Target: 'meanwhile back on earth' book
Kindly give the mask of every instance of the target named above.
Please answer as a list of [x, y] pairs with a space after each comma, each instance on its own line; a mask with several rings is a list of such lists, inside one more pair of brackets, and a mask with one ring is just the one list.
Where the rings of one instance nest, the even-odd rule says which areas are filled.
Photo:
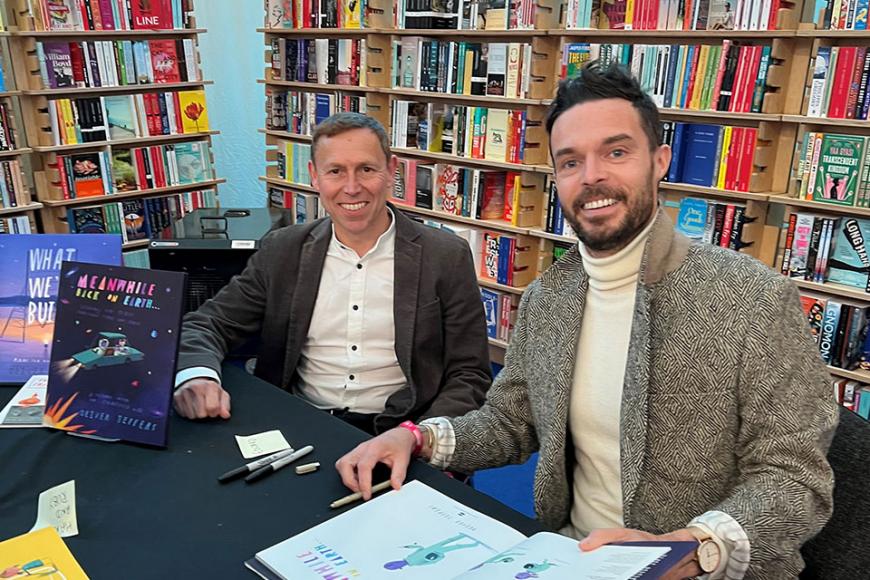
[[117, 235], [96, 234], [92, 235], [58, 234], [23, 235], [10, 234], [0, 236], [0, 255], [4, 256], [0, 275], [0, 383], [23, 383], [35, 374], [47, 374], [55, 322], [55, 301], [58, 289], [58, 278], [63, 261], [76, 261], [115, 265], [121, 265], [121, 237]]
[[65, 262], [60, 277], [57, 316], [49, 376], [44, 425], [84, 435], [123, 440], [157, 446], [165, 446], [167, 441], [167, 421], [173, 385], [186, 277], [185, 273]]

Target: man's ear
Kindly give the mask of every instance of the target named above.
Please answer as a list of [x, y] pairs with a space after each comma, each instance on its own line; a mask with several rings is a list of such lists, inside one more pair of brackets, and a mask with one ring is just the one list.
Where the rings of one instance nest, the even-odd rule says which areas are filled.
[[309, 160], [308, 165], [308, 170], [311, 182], [312, 187], [313, 187], [319, 191], [317, 180], [317, 175], [315, 167], [313, 160]]
[[391, 176], [395, 175], [398, 164], [398, 158], [394, 155], [390, 155], [387, 165], [388, 170]]
[[672, 157], [672, 151], [669, 145], [663, 144], [657, 148], [654, 154], [654, 165], [656, 173], [657, 181], [661, 181], [667, 173], [669, 169]]

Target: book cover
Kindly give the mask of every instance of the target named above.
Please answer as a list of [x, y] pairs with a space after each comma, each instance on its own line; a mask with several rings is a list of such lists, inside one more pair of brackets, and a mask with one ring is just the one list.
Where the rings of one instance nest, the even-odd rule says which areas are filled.
[[148, 227], [144, 200], [138, 199], [133, 199], [122, 202], [122, 213], [124, 222], [125, 234], [127, 241], [150, 238]]
[[158, 83], [177, 83], [182, 82], [175, 43], [173, 40], [151, 40], [148, 42], [154, 79], [153, 82]]
[[177, 93], [182, 114], [182, 124], [184, 133], [206, 132], [209, 131], [208, 111], [207, 110], [204, 90], [195, 90], [193, 91], [182, 91]]
[[42, 426], [42, 418], [44, 411], [46, 396], [47, 374], [32, 375], [27, 381], [0, 412], [0, 428], [34, 428]]
[[43, 0], [44, 13], [43, 15], [46, 20], [47, 29], [53, 31], [68, 31], [75, 30], [76, 24], [75, 13], [73, 7], [74, 0]]
[[0, 542], [0, 578], [9, 579], [44, 578], [51, 580], [57, 579], [74, 580], [89, 580], [87, 576], [70, 551], [54, 527], [47, 527]]
[[166, 0], [133, 0], [130, 3], [132, 10], [132, 28], [135, 30], [142, 30], [171, 29], [173, 26], [171, 7]]
[[818, 296], [802, 294], [800, 297], [801, 305], [809, 325], [811, 334], [818, 345], [818, 343], [827, 302], [825, 298]]
[[839, 205], [854, 206], [858, 183], [863, 160], [865, 141], [866, 137], [849, 135], [825, 134], [822, 140], [821, 149], [812, 195], [812, 200]]
[[834, 245], [829, 254], [828, 269], [828, 282], [844, 284], [864, 290], [868, 288], [868, 273], [870, 273], [870, 257], [868, 257], [866, 240], [870, 239], [870, 220], [848, 218], [842, 220], [837, 229]]
[[31, 375], [47, 373], [55, 320], [55, 306], [60, 268], [64, 259], [117, 265], [121, 264], [121, 238], [115, 235], [96, 235], [88, 236], [69, 234], [21, 235], [9, 234], [0, 236], [0, 254], [6, 257], [0, 280], [0, 383], [24, 383]]
[[138, 190], [139, 188], [136, 171], [133, 164], [131, 150], [129, 149], [114, 149], [112, 153], [111, 169], [115, 191], [119, 193]]
[[685, 183], [710, 187], [712, 185], [718, 162], [717, 152], [722, 127], [717, 125], [699, 124], [690, 124], [686, 126], [685, 145], [681, 180]]
[[95, 152], [91, 153], [86, 153], [70, 155], [70, 159], [72, 168], [72, 178], [74, 183], [75, 197], [79, 198], [101, 196], [105, 194], [102, 169], [100, 161], [100, 153]]
[[707, 219], [708, 205], [707, 201], [703, 199], [687, 197], [681, 200], [676, 225], [677, 231], [692, 239], [701, 239], [703, 235]]
[[58, 297], [58, 310], [51, 359], [44, 425], [82, 434], [159, 446], [166, 446], [169, 409], [173, 385], [186, 274], [182, 273], [71, 262], [65, 262], [61, 270]]
[[71, 53], [69, 43], [65, 42], [43, 42], [43, 51], [45, 55], [46, 71], [50, 88], [66, 88], [75, 86]]
[[497, 339], [499, 315], [499, 293], [495, 291], [485, 288], [480, 288], [481, 297], [484, 308], [488, 337]]
[[131, 139], [138, 136], [138, 126], [136, 122], [133, 97], [130, 95], [108, 95], [104, 97], [104, 102], [109, 135], [110, 140]]
[[197, 183], [211, 179], [210, 170], [210, 165], [207, 160], [208, 150], [207, 145], [203, 142], [183, 142], [175, 145], [174, 147], [178, 172], [178, 185]]

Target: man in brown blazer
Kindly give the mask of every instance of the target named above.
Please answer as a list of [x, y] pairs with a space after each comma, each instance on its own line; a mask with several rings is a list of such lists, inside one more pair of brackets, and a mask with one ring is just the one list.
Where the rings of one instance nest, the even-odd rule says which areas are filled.
[[339, 113], [320, 123], [313, 134], [309, 175], [330, 218], [272, 231], [240, 275], [234, 278], [217, 296], [184, 318], [174, 401], [176, 411], [187, 418], [230, 417], [230, 396], [220, 385], [219, 369], [226, 353], [249, 338], [259, 335], [262, 343], [257, 358], [256, 375], [369, 432], [382, 432], [407, 419], [460, 415], [481, 405], [491, 381], [485, 320], [470, 249], [464, 240], [453, 234], [414, 222], [386, 202], [392, 187], [397, 160], [389, 151], [386, 133], [378, 121], [357, 113]]
[[590, 62], [576, 78], [561, 83], [546, 121], [560, 203], [581, 241], [526, 289], [504, 366], [481, 409], [456, 418], [432, 418], [417, 426], [393, 429], [354, 449], [336, 464], [346, 485], [370, 498], [372, 466], [380, 461], [392, 466], [392, 486], [400, 486], [413, 450], [435, 465], [465, 472], [523, 461], [538, 450], [534, 489], [535, 510], [543, 524], [581, 541], [580, 548], [587, 551], [612, 542], [661, 539], [698, 541], [697, 550], [668, 578], [753, 579], [795, 579], [803, 567], [800, 545], [819, 531], [831, 514], [833, 477], [825, 455], [838, 419], [828, 373], [810, 333], [793, 282], [746, 255], [709, 244], [691, 243], [656, 204], [658, 183], [668, 170], [672, 151], [662, 140], [657, 108], [627, 71]]

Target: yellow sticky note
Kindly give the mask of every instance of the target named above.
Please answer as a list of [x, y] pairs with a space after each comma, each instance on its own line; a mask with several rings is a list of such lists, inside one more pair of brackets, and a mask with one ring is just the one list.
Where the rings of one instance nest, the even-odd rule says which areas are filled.
[[64, 578], [68, 580], [89, 580], [86, 575], [54, 528], [49, 527], [0, 542], [0, 572], [3, 578]]
[[78, 535], [75, 495], [75, 483], [73, 479], [63, 484], [54, 487], [42, 492], [39, 497], [37, 519], [31, 531], [38, 530], [47, 527], [54, 527], [62, 538]]
[[235, 436], [243, 457], [247, 459], [281, 451], [290, 448], [290, 444], [286, 440], [280, 430], [274, 430], [248, 436]]

